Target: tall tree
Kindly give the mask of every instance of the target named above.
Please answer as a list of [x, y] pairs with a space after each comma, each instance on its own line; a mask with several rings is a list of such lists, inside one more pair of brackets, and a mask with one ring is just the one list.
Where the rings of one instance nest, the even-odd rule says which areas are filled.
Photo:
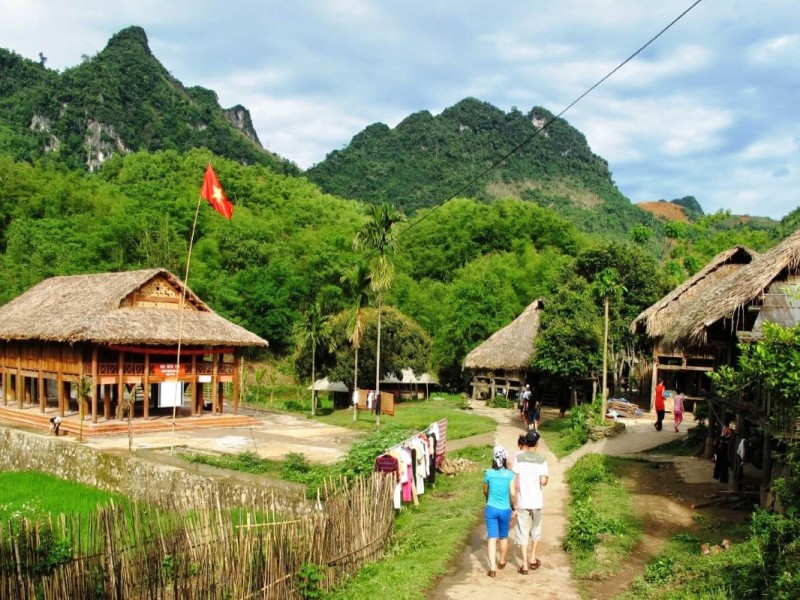
[[594, 281], [594, 287], [596, 295], [603, 300], [604, 306], [604, 338], [603, 355], [602, 388], [601, 394], [602, 400], [601, 413], [603, 419], [606, 413], [607, 399], [607, 376], [609, 321], [609, 308], [610, 300], [620, 295], [625, 289], [621, 283], [619, 275], [616, 269], [609, 267], [598, 273]]
[[[369, 206], [369, 219], [356, 234], [353, 242], [355, 249], [368, 251], [367, 257], [371, 281], [371, 288], [376, 294], [378, 317], [376, 355], [376, 380], [375, 389], [379, 399], [380, 389], [381, 312], [384, 293], [390, 288], [394, 277], [395, 269], [392, 257], [397, 248], [397, 236], [396, 225], [406, 220], [404, 215], [393, 207], [387, 204]], [[380, 425], [380, 414], [376, 422]]]
[[[345, 293], [351, 304], [347, 324], [349, 339], [354, 350], [354, 368], [353, 393], [356, 394], [358, 389], [358, 354], [366, 322], [365, 309], [370, 304], [371, 276], [369, 270], [363, 263], [360, 263], [342, 276], [342, 282], [345, 286]], [[353, 421], [357, 421], [357, 403], [353, 401]]]
[[312, 365], [311, 378], [311, 398], [312, 416], [316, 414], [316, 391], [314, 387], [316, 375], [317, 349], [321, 346], [326, 346], [333, 351], [333, 340], [330, 323], [330, 315], [325, 314], [321, 303], [317, 300], [308, 307], [294, 329], [294, 338], [299, 352], [306, 348], [310, 348]]

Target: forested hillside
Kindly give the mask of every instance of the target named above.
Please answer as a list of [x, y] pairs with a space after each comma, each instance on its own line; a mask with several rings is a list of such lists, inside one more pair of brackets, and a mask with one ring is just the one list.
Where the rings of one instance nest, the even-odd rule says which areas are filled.
[[[317, 304], [325, 315], [336, 315], [336, 348], [319, 352], [320, 367], [327, 372], [350, 373], [353, 365], [346, 316], [359, 292], [344, 277], [368, 262], [369, 252], [355, 250], [353, 243], [373, 203], [388, 202], [404, 210], [409, 218], [396, 227], [395, 277], [382, 299], [387, 307], [385, 373], [412, 364], [440, 373], [446, 383], [462, 384], [461, 362], [469, 350], [515, 317], [538, 296], [546, 305], [536, 367], [547, 373], [579, 377], [598, 367], [602, 326], [597, 280], [613, 270], [625, 292], [612, 306], [612, 342], [623, 348], [631, 318], [722, 250], [739, 243], [761, 251], [798, 228], [796, 211], [774, 229], [769, 223], [732, 219], [729, 213], [702, 215], [695, 207], [689, 222], [663, 222], [631, 205], [616, 189], [604, 160], [591, 152], [583, 135], [559, 119], [484, 178], [443, 204], [450, 195], [537, 130], [552, 115], [543, 109], [508, 113], [470, 98], [434, 117], [425, 111], [411, 116], [394, 130], [374, 124], [307, 174], [331, 193], [297, 174], [295, 166], [262, 150], [242, 108], [235, 120], [218, 106], [214, 91], [182, 87], [151, 54], [143, 30], [133, 27], [116, 34], [103, 51], [62, 75], [7, 51], [0, 52], [0, 302], [6, 302], [48, 276], [163, 266], [183, 278], [203, 170], [211, 161], [236, 211], [230, 222], [202, 203], [188, 284], [217, 311], [269, 340], [273, 354], [287, 358], [295, 349], [295, 329]], [[359, 371], [363, 382], [373, 378], [375, 311], [368, 311]], [[300, 354], [299, 373], [306, 374], [310, 357]], [[377, 298], [366, 289], [366, 304], [373, 307]]]
[[91, 57], [85, 57], [82, 64], [58, 73], [7, 50], [0, 49], [0, 151], [21, 160], [32, 160], [46, 156], [71, 168], [94, 170], [110, 155], [146, 150], [174, 149], [182, 152], [197, 147], [207, 147], [217, 154], [248, 164], [265, 164], [280, 172], [299, 173], [295, 165], [263, 149], [253, 128], [248, 111], [241, 105], [225, 110], [219, 106], [216, 93], [200, 87], [185, 87], [166, 70], [150, 51], [146, 34], [140, 27], [129, 27], [113, 36], [104, 50]]
[[468, 98], [434, 116], [426, 110], [409, 116], [393, 129], [379, 123], [371, 125], [354, 137], [346, 148], [332, 151], [325, 160], [307, 171], [308, 177], [328, 192], [372, 203], [390, 202], [408, 213], [440, 203], [520, 145], [521, 149], [460, 193], [483, 200], [514, 198], [530, 201], [556, 211], [585, 231], [622, 235], [637, 225], [653, 226], [654, 221], [651, 215], [633, 206], [614, 185], [606, 161], [592, 152], [584, 136], [562, 119], [557, 119], [545, 129], [540, 128], [554, 116], [544, 108], [536, 107], [526, 114], [514, 109], [509, 113], [473, 98]]

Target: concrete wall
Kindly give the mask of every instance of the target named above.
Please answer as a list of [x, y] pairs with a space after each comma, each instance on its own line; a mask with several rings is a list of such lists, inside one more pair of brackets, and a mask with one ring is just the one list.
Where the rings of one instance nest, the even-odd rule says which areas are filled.
[[151, 451], [141, 456], [103, 452], [68, 439], [51, 437], [19, 430], [0, 427], [0, 470], [7, 471], [33, 470], [51, 474], [60, 478], [90, 485], [109, 491], [116, 492], [137, 500], [149, 500], [165, 506], [180, 504], [192, 506], [198, 503], [221, 502], [223, 506], [246, 505], [254, 502], [261, 506], [270, 507], [284, 514], [305, 514], [312, 508], [305, 501], [301, 487], [256, 476], [236, 473], [187, 463], [175, 457], [159, 456]]

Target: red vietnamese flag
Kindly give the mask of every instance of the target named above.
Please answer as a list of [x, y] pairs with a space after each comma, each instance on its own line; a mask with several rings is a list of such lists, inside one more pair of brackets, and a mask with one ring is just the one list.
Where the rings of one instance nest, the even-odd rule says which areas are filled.
[[216, 175], [210, 164], [209, 164], [206, 171], [200, 193], [201, 197], [207, 200], [213, 206], [216, 211], [229, 220], [232, 218], [233, 206], [228, 200], [223, 191]]

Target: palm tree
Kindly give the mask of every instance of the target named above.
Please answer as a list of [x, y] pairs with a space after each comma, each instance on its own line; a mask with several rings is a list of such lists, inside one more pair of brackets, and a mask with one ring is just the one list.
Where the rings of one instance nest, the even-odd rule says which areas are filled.
[[333, 339], [330, 322], [330, 315], [325, 315], [320, 301], [314, 301], [308, 308], [294, 328], [294, 338], [299, 352], [306, 348], [310, 348], [311, 352], [312, 368], [311, 378], [312, 384], [311, 396], [312, 416], [316, 415], [316, 392], [314, 385], [316, 378], [316, 368], [317, 350], [319, 346], [326, 346], [333, 352]]
[[[373, 205], [369, 206], [369, 219], [356, 234], [353, 244], [356, 249], [363, 249], [369, 251], [368, 258], [369, 270], [371, 278], [371, 288], [376, 293], [377, 309], [376, 378], [375, 390], [378, 398], [380, 393], [381, 314], [383, 295], [391, 286], [395, 271], [391, 256], [397, 248], [395, 225], [405, 220], [404, 215], [395, 208], [387, 204], [379, 205]], [[380, 425], [380, 414], [376, 422]]]
[[[348, 330], [350, 334], [350, 340], [354, 349], [354, 375], [353, 392], [357, 394], [358, 386], [358, 353], [365, 327], [365, 307], [370, 304], [371, 274], [364, 264], [360, 263], [343, 275], [341, 279], [346, 287], [346, 291], [352, 302], [348, 320]], [[357, 421], [357, 404], [353, 402], [353, 421]]]
[[610, 299], [617, 296], [622, 292], [626, 291], [625, 287], [621, 284], [619, 275], [616, 269], [609, 267], [598, 273], [594, 281], [596, 294], [604, 300], [604, 335], [603, 358], [601, 405], [601, 419], [605, 419], [607, 407], [607, 365], [609, 325], [609, 311]]

